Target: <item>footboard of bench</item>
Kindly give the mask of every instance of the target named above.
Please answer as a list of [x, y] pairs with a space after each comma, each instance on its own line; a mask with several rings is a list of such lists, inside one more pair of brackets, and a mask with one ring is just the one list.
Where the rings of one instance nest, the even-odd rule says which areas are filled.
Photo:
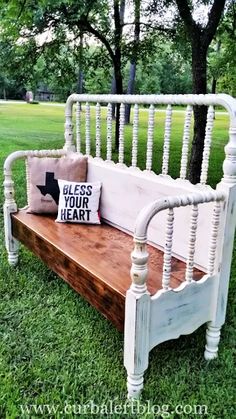
[[214, 288], [217, 280], [216, 276], [209, 277], [206, 274], [202, 279], [196, 282], [184, 283], [178, 288], [165, 291], [162, 290], [157, 292], [156, 295], [151, 297], [150, 312], [150, 327], [149, 350], [160, 343], [172, 339], [176, 339], [181, 335], [190, 334], [203, 324], [212, 320], [212, 314], [214, 311], [214, 302], [212, 298], [214, 292]]
[[[204, 323], [208, 323], [206, 338], [205, 356], [207, 360], [215, 358], [217, 354], [221, 327], [224, 322], [225, 310], [224, 303], [227, 292], [228, 277], [222, 274], [222, 252], [226, 251], [228, 243], [224, 244], [225, 224], [227, 219], [233, 210], [232, 203], [225, 204], [226, 199], [224, 193], [217, 191], [205, 191], [194, 194], [164, 198], [156, 201], [143, 208], [136, 221], [134, 240], [134, 249], [131, 255], [132, 263], [131, 273], [132, 284], [126, 295], [125, 336], [125, 364], [128, 375], [127, 385], [129, 397], [138, 397], [143, 385], [143, 375], [148, 366], [149, 351], [159, 343], [172, 339], [175, 339], [182, 335], [191, 333]], [[162, 289], [152, 296], [148, 292], [146, 282], [148, 274], [148, 265], [149, 253], [146, 245], [148, 227], [153, 217], [161, 211], [168, 209], [166, 221], [166, 232], [163, 262]], [[174, 226], [174, 208], [187, 205], [192, 206], [191, 219], [189, 227], [189, 252], [186, 264], [185, 281], [175, 289], [171, 288], [170, 280], [172, 265], [172, 241]], [[211, 222], [211, 230], [207, 274], [200, 280], [196, 282], [193, 277], [194, 255], [197, 230], [198, 205], [209, 202], [215, 202]]]

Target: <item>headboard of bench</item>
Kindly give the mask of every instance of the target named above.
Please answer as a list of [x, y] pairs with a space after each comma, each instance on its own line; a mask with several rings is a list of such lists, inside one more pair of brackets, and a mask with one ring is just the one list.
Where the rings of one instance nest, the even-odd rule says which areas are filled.
[[[207, 180], [215, 113], [214, 106], [221, 106], [228, 112], [230, 119], [230, 128], [229, 132], [230, 142], [225, 149], [227, 164], [232, 164], [231, 154], [232, 144], [235, 148], [236, 114], [236, 101], [231, 96], [224, 94], [212, 95], [100, 95], [72, 94], [67, 100], [65, 112], [65, 142], [64, 149], [102, 158], [107, 161], [115, 161], [128, 166], [137, 167], [150, 171], [155, 169], [155, 173], [165, 176], [169, 175], [170, 155], [171, 145], [176, 141], [175, 134], [172, 130], [175, 122], [176, 111], [175, 106], [182, 106], [178, 111], [184, 115], [182, 128], [179, 126], [182, 145], [180, 161], [173, 162], [181, 168], [176, 176], [181, 179], [186, 179], [190, 147], [192, 138], [192, 131], [193, 109], [195, 105], [203, 105], [208, 108], [200, 182], [203, 185], [207, 184]], [[125, 119], [125, 108], [127, 104], [132, 105], [130, 130], [131, 142], [127, 141]], [[119, 105], [116, 123], [112, 123], [112, 110], [115, 105]], [[118, 147], [114, 147], [115, 137], [118, 131]], [[145, 156], [144, 162], [139, 158], [141, 154]], [[164, 141], [157, 141], [160, 134]], [[73, 110], [75, 110], [75, 124], [73, 120]], [[145, 124], [141, 123], [144, 119], [145, 112]], [[75, 136], [73, 131], [75, 125]], [[157, 132], [161, 126], [161, 131]]]
[[[224, 176], [217, 188], [228, 194], [230, 189], [236, 182], [236, 101], [226, 94], [212, 95], [82, 95], [73, 94], [68, 98], [65, 113], [65, 142], [64, 149], [68, 151], [76, 151], [90, 156], [89, 162], [88, 181], [100, 180], [103, 186], [102, 190], [101, 211], [102, 217], [109, 223], [132, 234], [134, 230], [135, 219], [142, 208], [149, 203], [164, 196], [175, 196], [193, 192], [213, 190], [207, 184], [208, 171], [215, 113], [214, 106], [220, 106], [226, 109], [230, 118], [229, 141], [225, 148], [226, 157], [223, 166]], [[212, 229], [211, 223], [214, 203], [207, 203], [199, 206], [197, 220], [191, 219], [193, 213], [191, 207], [179, 208], [175, 209], [175, 217], [172, 252], [180, 258], [186, 259], [189, 248], [189, 223], [192, 222], [192, 233], [196, 222], [197, 226], [195, 264], [206, 271], [210, 244], [210, 235], [208, 231]], [[200, 181], [200, 185], [192, 185], [187, 179], [187, 170], [192, 131], [192, 121], [193, 109], [194, 105], [203, 105], [208, 107]], [[182, 107], [180, 112], [184, 112], [184, 121], [182, 131], [182, 147], [179, 165], [180, 169], [178, 179], [174, 180], [169, 175], [169, 168], [171, 144], [174, 140], [172, 131], [174, 110], [175, 105], [185, 106], [185, 111]], [[149, 241], [162, 248], [165, 242], [166, 220], [165, 210], [153, 220], [149, 229]], [[162, 113], [165, 112], [163, 131], [163, 146], [162, 158], [159, 150], [155, 154], [156, 129]], [[127, 143], [127, 139], [125, 135], [125, 107], [128, 103], [132, 105], [131, 143]], [[118, 103], [118, 117], [116, 121], [116, 133], [118, 124], [119, 144], [117, 150], [114, 146], [114, 124], [112, 124], [112, 106]], [[145, 132], [139, 132], [141, 112], [145, 112], [146, 128]], [[145, 170], [141, 171], [139, 159], [140, 147], [145, 155]], [[161, 162], [161, 171], [154, 173], [152, 168], [157, 160]], [[77, 105], [75, 109], [75, 124], [73, 123], [73, 104]], [[166, 105], [166, 111], [156, 107]], [[74, 136], [73, 128], [74, 124], [76, 132]], [[146, 153], [142, 150], [146, 145]]]

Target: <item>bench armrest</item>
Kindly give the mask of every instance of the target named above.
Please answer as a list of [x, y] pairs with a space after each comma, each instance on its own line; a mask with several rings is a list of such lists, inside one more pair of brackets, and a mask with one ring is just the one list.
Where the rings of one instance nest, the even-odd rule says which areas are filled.
[[[30, 157], [58, 157], [67, 155], [69, 153], [63, 149], [59, 149], [57, 150], [28, 150], [16, 151], [10, 154], [6, 159], [4, 165], [4, 190], [5, 202], [4, 206], [9, 208], [10, 212], [14, 212], [17, 211], [17, 206], [14, 197], [14, 182], [12, 178], [12, 165], [16, 160], [25, 158]], [[27, 196], [28, 194], [28, 177], [27, 168], [26, 166], [27, 188]]]
[[[131, 272], [132, 283], [131, 288], [141, 293], [146, 292], [146, 281], [148, 270], [147, 263], [149, 255], [146, 248], [148, 227], [150, 222], [155, 215], [161, 211], [168, 209], [169, 213], [167, 219], [166, 242], [164, 252], [163, 274], [162, 285], [164, 289], [168, 289], [171, 269], [171, 255], [173, 226], [173, 209], [179, 207], [183, 207], [192, 205], [195, 206], [199, 204], [215, 201], [217, 203], [225, 200], [225, 196], [222, 192], [210, 190], [206, 191], [200, 191], [190, 194], [175, 196], [167, 196], [169, 197], [159, 199], [145, 206], [140, 212], [136, 220], [134, 235], [134, 249], [131, 254], [132, 265]], [[220, 208], [217, 207], [216, 216], [217, 218], [215, 222], [217, 229], [215, 233], [217, 234], [219, 222]], [[196, 232], [197, 222], [196, 221], [192, 228]], [[214, 246], [215, 246], [214, 251], [217, 237], [213, 237], [215, 241]], [[195, 242], [194, 240], [193, 245], [194, 247]]]

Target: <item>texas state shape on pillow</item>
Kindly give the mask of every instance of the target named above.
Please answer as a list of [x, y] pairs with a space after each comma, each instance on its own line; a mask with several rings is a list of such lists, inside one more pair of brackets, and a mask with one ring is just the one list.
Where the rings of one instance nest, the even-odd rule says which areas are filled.
[[57, 222], [72, 222], [77, 223], [96, 224], [100, 224], [100, 219], [98, 211], [99, 207], [100, 196], [101, 188], [101, 182], [87, 183], [82, 183], [65, 181], [59, 179], [58, 182], [60, 190], [60, 195], [59, 200]]
[[29, 157], [28, 160], [29, 184], [29, 206], [26, 212], [35, 213], [57, 213], [59, 197], [59, 192], [58, 179], [66, 179], [66, 180], [82, 182], [86, 181], [87, 171], [87, 157], [72, 154], [69, 156], [58, 158], [48, 158]]

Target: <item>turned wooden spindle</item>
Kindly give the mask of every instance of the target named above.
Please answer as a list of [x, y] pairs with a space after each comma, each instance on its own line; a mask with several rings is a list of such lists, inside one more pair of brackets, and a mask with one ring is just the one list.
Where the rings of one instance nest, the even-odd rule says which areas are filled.
[[152, 169], [152, 165], [153, 145], [153, 141], [154, 127], [154, 123], [155, 109], [153, 105], [150, 105], [149, 110], [148, 129], [147, 143], [146, 162], [146, 170], [150, 170]]
[[169, 105], [167, 106], [166, 115], [165, 128], [164, 137], [163, 154], [162, 173], [163, 175], [167, 175], [168, 173], [169, 159], [170, 141], [171, 133], [172, 113], [172, 109], [171, 105]]
[[136, 167], [137, 166], [137, 162], [138, 144], [138, 134], [139, 116], [139, 108], [138, 104], [136, 104], [134, 105], [133, 118], [133, 129], [132, 148], [132, 167]]
[[96, 157], [101, 157], [101, 107], [99, 101], [96, 105]]

